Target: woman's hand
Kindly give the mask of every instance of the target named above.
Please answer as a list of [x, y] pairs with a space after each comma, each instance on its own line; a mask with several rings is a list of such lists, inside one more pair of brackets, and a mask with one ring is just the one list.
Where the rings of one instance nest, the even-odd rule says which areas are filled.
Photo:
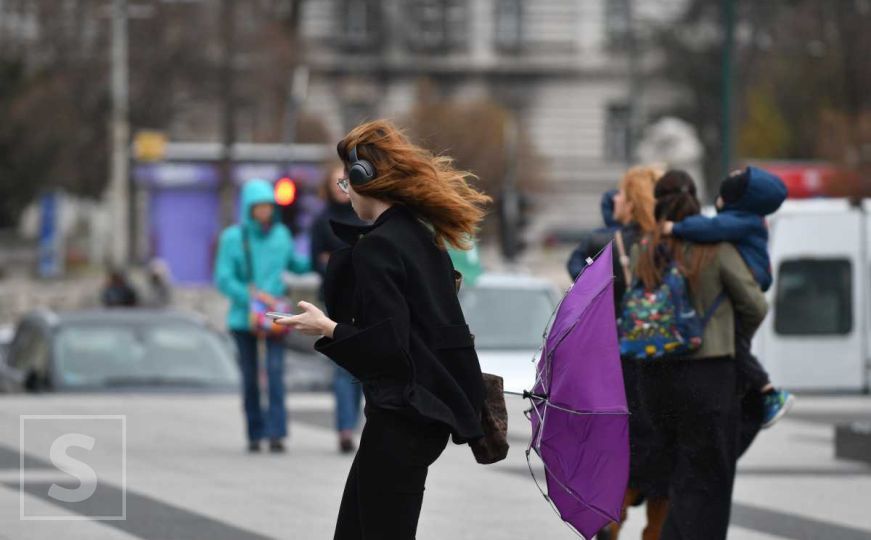
[[674, 222], [670, 221], [664, 221], [662, 224], [661, 233], [667, 236], [671, 235], [673, 230], [674, 224]]
[[298, 303], [298, 307], [302, 309], [304, 313], [290, 317], [278, 319], [274, 322], [277, 324], [291, 327], [306, 335], [321, 336], [332, 338], [337, 323], [329, 318], [317, 307], [307, 302], [302, 301]]

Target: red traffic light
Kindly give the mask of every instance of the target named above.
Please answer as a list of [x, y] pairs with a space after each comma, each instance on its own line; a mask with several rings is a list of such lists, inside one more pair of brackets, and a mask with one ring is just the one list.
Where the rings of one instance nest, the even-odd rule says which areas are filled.
[[274, 190], [275, 200], [278, 205], [287, 206], [293, 204], [296, 198], [297, 190], [295, 182], [291, 179], [286, 177], [280, 179], [275, 183]]

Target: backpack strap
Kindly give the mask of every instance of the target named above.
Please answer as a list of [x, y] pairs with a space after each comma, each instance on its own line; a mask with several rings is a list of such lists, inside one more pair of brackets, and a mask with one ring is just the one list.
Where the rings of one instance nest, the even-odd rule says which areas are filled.
[[244, 224], [241, 225], [242, 233], [242, 240], [243, 250], [246, 266], [247, 280], [249, 284], [254, 284], [254, 277], [253, 266], [247, 228]]
[[627, 287], [631, 286], [632, 280], [631, 281], [630, 259], [626, 252], [625, 246], [621, 230], [617, 230], [615, 234], [615, 241], [617, 246], [619, 258], [619, 262], [623, 271], [625, 282]]
[[715, 298], [712, 304], [705, 313], [702, 319], [702, 328], [706, 328], [712, 317], [714, 313], [719, 307], [725, 298], [725, 293], [721, 291]]

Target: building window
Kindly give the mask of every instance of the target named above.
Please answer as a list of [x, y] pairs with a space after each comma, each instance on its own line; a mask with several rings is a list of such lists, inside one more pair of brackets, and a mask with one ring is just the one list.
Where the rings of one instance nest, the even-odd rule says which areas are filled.
[[380, 9], [378, 0], [344, 0], [338, 4], [341, 10], [340, 19], [343, 23], [342, 28], [341, 42], [348, 48], [363, 50], [369, 50], [377, 48], [381, 43]]
[[631, 30], [630, 19], [631, 15], [629, 2], [631, 0], [607, 0], [605, 3], [605, 14], [606, 44], [608, 49], [613, 50], [624, 50], [628, 45]]
[[523, 40], [522, 30], [523, 12], [523, 5], [522, 0], [496, 0], [495, 6], [494, 23], [494, 43], [496, 48], [501, 51], [508, 52], [515, 52], [521, 49]]
[[628, 160], [631, 154], [631, 128], [630, 107], [626, 104], [621, 103], [608, 105], [605, 132], [605, 147], [604, 151], [606, 160], [617, 162], [623, 162]]
[[778, 268], [775, 307], [774, 327], [777, 334], [798, 336], [817, 335], [844, 335], [852, 332], [853, 320], [852, 283], [852, 265], [848, 259], [797, 259], [783, 262]]
[[407, 43], [412, 50], [423, 52], [444, 52], [463, 48], [466, 44], [467, 24], [468, 17], [466, 0], [408, 0], [406, 4], [407, 30]]

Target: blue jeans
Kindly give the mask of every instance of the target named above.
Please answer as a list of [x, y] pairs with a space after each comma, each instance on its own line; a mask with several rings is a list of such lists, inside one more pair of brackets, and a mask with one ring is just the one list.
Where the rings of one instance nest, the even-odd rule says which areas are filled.
[[257, 441], [264, 438], [273, 439], [280, 439], [287, 436], [287, 413], [285, 405], [284, 366], [284, 344], [282, 339], [266, 339], [266, 364], [268, 395], [268, 405], [266, 411], [262, 409], [259, 382], [258, 355], [258, 337], [249, 332], [233, 330], [232, 334], [236, 342], [238, 350], [238, 361], [242, 375], [244, 409], [247, 422], [247, 433], [249, 441]]
[[335, 374], [333, 387], [336, 403], [336, 425], [338, 431], [350, 430], [355, 429], [358, 424], [359, 420], [362, 397], [362, 389], [360, 384], [347, 370], [335, 365]]

